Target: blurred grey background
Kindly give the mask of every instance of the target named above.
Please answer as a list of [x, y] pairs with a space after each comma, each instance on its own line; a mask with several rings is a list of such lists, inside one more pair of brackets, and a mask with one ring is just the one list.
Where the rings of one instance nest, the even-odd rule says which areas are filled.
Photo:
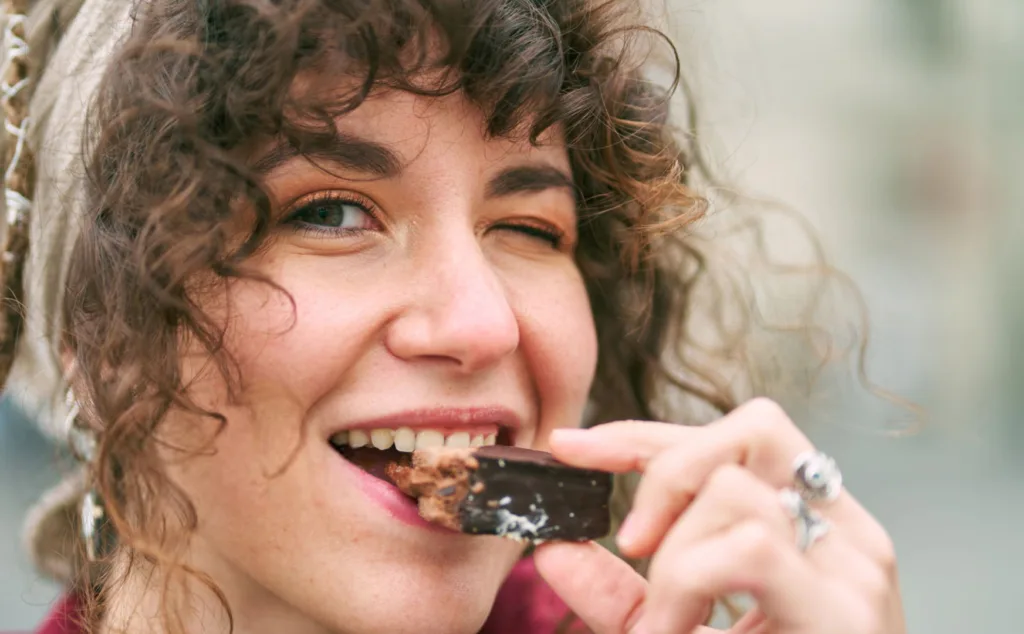
[[[874, 380], [928, 408], [927, 426], [911, 437], [895, 438], [880, 432], [888, 415], [868, 399], [840, 399], [843, 406], [808, 429], [814, 440], [841, 461], [850, 490], [889, 527], [898, 549], [910, 631], [918, 634], [1021, 633], [1016, 600], [1024, 599], [1024, 459], [1024, 434], [1016, 413], [1024, 403], [1024, 286], [1016, 282], [1024, 257], [1016, 246], [1024, 235], [1024, 181], [1017, 173], [1024, 162], [1024, 2], [1015, 0], [671, 0], [669, 14], [683, 63], [696, 84], [705, 128], [716, 136], [706, 148], [720, 170], [750, 193], [784, 201], [811, 219], [832, 260], [854, 277], [871, 310], [872, 333], [867, 365]], [[29, 506], [58, 476], [56, 451], [10, 408], [0, 411], [0, 631], [33, 628], [59, 590], [34, 575], [20, 546], [20, 525]]]

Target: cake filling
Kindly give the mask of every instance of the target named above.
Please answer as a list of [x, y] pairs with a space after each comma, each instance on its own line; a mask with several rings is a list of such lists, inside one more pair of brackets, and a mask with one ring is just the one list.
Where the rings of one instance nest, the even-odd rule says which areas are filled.
[[391, 482], [387, 475], [389, 465], [399, 466], [411, 464], [412, 454], [403, 452], [393, 449], [382, 450], [370, 447], [355, 448], [347, 445], [335, 448], [346, 460], [373, 476], [386, 481]]
[[389, 480], [407, 495], [418, 500], [419, 514], [425, 519], [433, 523], [456, 531], [461, 530], [460, 505], [472, 491], [471, 474], [479, 465], [473, 456], [474, 448], [437, 448], [417, 451], [410, 463], [394, 463], [389, 465], [386, 472]]

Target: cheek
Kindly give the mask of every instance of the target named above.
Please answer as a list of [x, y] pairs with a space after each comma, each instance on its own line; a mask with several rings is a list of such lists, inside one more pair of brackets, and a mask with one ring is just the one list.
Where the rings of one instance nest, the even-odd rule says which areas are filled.
[[[219, 303], [212, 312], [218, 324], [226, 324], [225, 349], [236, 364], [237, 375], [241, 378], [239, 393], [249, 402], [259, 404], [261, 419], [271, 410], [306, 408], [327, 391], [338, 388], [347, 370], [364, 349], [379, 320], [375, 302], [361, 289], [301, 258], [292, 258], [286, 265], [260, 271], [288, 290], [287, 294], [261, 283], [245, 280], [234, 283], [229, 292], [229, 301]], [[198, 376], [200, 368], [210, 367], [204, 355], [198, 354], [186, 360], [185, 377]], [[204, 397], [209, 399], [213, 392], [223, 392], [222, 381], [210, 379], [210, 371], [201, 375]]]
[[253, 432], [255, 420], [229, 416], [230, 423], [217, 438], [211, 451], [182, 460], [168, 460], [168, 475], [194, 505], [199, 522], [197, 534], [203, 547], [211, 548], [223, 559], [235, 566], [258, 572], [263, 576], [290, 575], [289, 566], [282, 558], [294, 559], [296, 533], [301, 532], [304, 539], [323, 548], [337, 538], [331, 527], [338, 526], [354, 540], [360, 538], [358, 523], [344, 518], [327, 526], [322, 520], [329, 505], [323, 487], [309, 486], [329, 470], [306, 445], [298, 452], [299, 434], [281, 433], [276, 444]]
[[[189, 394], [199, 406], [223, 414], [228, 420], [209, 451], [183, 461], [168, 460], [171, 476], [193, 501], [201, 519], [201, 533], [219, 550], [238, 559], [269, 560], [295, 546], [291, 539], [296, 526], [306, 526], [311, 540], [332, 538], [334, 532], [324, 529], [324, 535], [313, 535], [331, 501], [322, 487], [310, 486], [329, 472], [330, 452], [317, 450], [317, 433], [306, 428], [309, 409], [327, 392], [339, 387], [362, 346], [357, 326], [373, 320], [358, 311], [366, 302], [345, 301], [352, 309], [340, 310], [339, 294], [351, 291], [321, 282], [329, 276], [303, 269], [299, 262], [273, 275], [292, 297], [260, 283], [242, 280], [231, 285], [227, 301], [203, 305], [226, 328], [224, 346], [234, 363], [230, 368], [240, 380], [234, 393], [205, 354], [195, 349], [183, 360], [184, 377], [192, 379]], [[178, 414], [167, 419], [165, 429], [187, 447], [196, 447], [199, 438], [210, 439], [217, 421]], [[348, 527], [356, 539], [358, 530]]]
[[519, 317], [521, 343], [534, 384], [544, 408], [541, 419], [542, 427], [539, 431], [542, 435], [552, 427], [575, 426], [580, 423], [595, 373], [597, 360], [597, 340], [591, 309], [584, 285], [575, 267], [567, 266], [567, 270], [559, 275], [536, 276], [518, 279], [514, 286], [513, 301]]
[[[352, 300], [351, 291], [321, 282], [330, 276], [303, 271], [300, 266], [281, 271], [273, 278], [288, 289], [292, 298], [263, 284], [242, 280], [231, 285], [229, 301], [211, 302], [204, 306], [221, 325], [227, 324], [224, 347], [234, 364], [230, 366], [231, 376], [239, 378], [232, 390], [205, 353], [195, 349], [183, 359], [183, 376], [189, 387], [189, 395], [200, 407], [223, 414], [229, 422], [216, 440], [218, 460], [208, 462], [206, 468], [217, 469], [239, 463], [238, 477], [230, 476], [223, 482], [246, 487], [257, 485], [258, 474], [276, 473], [291, 458], [302, 439], [302, 431], [310, 408], [325, 394], [344, 387], [347, 373], [363, 350], [374, 322], [369, 301]], [[186, 446], [193, 447], [210, 437], [217, 421], [181, 416], [167, 429]], [[338, 295], [350, 294], [344, 304]], [[251, 466], [253, 474], [245, 475]]]

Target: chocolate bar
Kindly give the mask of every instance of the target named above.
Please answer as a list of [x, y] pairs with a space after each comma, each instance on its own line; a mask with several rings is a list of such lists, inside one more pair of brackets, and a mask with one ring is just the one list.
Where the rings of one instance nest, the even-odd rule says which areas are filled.
[[406, 494], [418, 499], [419, 514], [429, 521], [464, 533], [498, 535], [517, 540], [534, 542], [552, 540], [584, 541], [604, 537], [610, 530], [609, 502], [612, 491], [612, 475], [606, 472], [574, 468], [557, 461], [549, 453], [514, 447], [498, 445], [475, 448], [439, 447], [414, 451], [412, 465], [390, 464], [386, 476]]

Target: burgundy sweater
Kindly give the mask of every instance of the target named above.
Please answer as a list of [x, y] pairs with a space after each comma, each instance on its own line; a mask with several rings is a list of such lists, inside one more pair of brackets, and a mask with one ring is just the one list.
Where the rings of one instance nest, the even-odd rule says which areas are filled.
[[[499, 592], [494, 606], [480, 634], [554, 634], [557, 627], [569, 613], [568, 608], [547, 584], [539, 576], [530, 557], [518, 562]], [[66, 595], [57, 603], [36, 634], [82, 634], [76, 619], [77, 603], [74, 595]]]

